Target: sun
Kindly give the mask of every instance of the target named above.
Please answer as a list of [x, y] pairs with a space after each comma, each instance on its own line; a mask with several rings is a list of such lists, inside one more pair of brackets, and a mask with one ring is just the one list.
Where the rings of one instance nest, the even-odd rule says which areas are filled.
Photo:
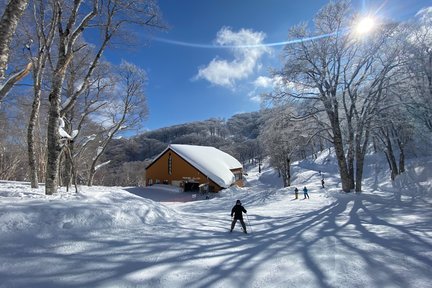
[[376, 22], [372, 17], [368, 16], [367, 16], [360, 19], [355, 26], [355, 29], [356, 33], [362, 35], [370, 33], [375, 27], [376, 26]]

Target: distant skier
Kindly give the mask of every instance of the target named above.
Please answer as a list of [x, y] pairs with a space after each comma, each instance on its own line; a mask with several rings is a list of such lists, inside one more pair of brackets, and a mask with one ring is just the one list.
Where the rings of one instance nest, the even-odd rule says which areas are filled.
[[232, 219], [231, 228], [230, 232], [232, 232], [234, 228], [237, 221], [238, 220], [240, 220], [240, 222], [243, 228], [244, 233], [247, 234], [246, 226], [244, 221], [243, 218], [243, 214], [241, 213], [247, 213], [247, 211], [242, 205], [240, 200], [237, 200], [231, 211], [231, 215]]
[[321, 181], [322, 187], [323, 188], [325, 188], [324, 184], [325, 184], [324, 178], [323, 177]]
[[298, 193], [299, 191], [297, 187], [295, 187], [294, 191], [295, 195], [295, 199], [298, 199]]
[[304, 199], [307, 199], [305, 198], [309, 199], [308, 190], [306, 186], [303, 188], [304, 195]]

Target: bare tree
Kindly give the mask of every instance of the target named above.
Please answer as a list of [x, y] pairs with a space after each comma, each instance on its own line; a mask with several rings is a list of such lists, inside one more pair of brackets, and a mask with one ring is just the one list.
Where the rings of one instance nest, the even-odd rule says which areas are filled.
[[[388, 107], [379, 114], [375, 121], [373, 131], [373, 137], [379, 141], [381, 147], [385, 154], [391, 173], [391, 180], [395, 180], [396, 176], [404, 172], [405, 172], [405, 150], [407, 146], [412, 140], [415, 134], [415, 122], [413, 117], [407, 110], [405, 105], [399, 101], [396, 93], [394, 93], [393, 89], [386, 89], [383, 93], [391, 93], [390, 97], [385, 97], [386, 103], [383, 105]], [[394, 79], [397, 83], [398, 79]]]
[[293, 112], [291, 107], [281, 106], [266, 113], [266, 120], [263, 126], [262, 125], [259, 138], [260, 142], [270, 159], [270, 163], [273, 167], [277, 168], [283, 180], [284, 187], [289, 187], [291, 184], [291, 164], [295, 156], [297, 156], [301, 148], [308, 145], [309, 140], [313, 137], [308, 137], [308, 133], [305, 123], [301, 123], [292, 119]]
[[61, 112], [61, 91], [68, 67], [77, 49], [74, 44], [78, 38], [88, 26], [90, 22], [98, 13], [98, 3], [94, 1], [92, 10], [80, 19], [79, 11], [82, 1], [74, 1], [69, 14], [65, 19], [63, 19], [64, 9], [67, 7], [61, 6], [61, 2], [56, 2], [57, 17], [58, 41], [57, 62], [55, 66], [51, 82], [51, 91], [49, 95], [49, 100], [50, 104], [47, 134], [48, 153], [46, 177], [45, 185], [46, 195], [52, 195], [57, 191], [60, 156], [62, 150], [63, 144], [59, 133]]
[[[105, 90], [113, 86], [112, 79], [109, 78], [109, 65], [103, 61], [98, 63], [94, 71], [88, 86], [86, 90], [81, 90], [83, 80], [87, 73], [89, 65], [94, 58], [94, 52], [90, 47], [86, 47], [77, 52], [77, 56], [71, 62], [66, 78], [66, 82], [63, 96], [65, 103], [69, 103], [71, 99], [75, 97], [77, 91], [81, 91], [80, 97], [76, 98], [76, 103], [61, 117], [65, 124], [64, 130], [71, 138], [64, 142], [64, 150], [62, 154], [61, 168], [61, 184], [68, 188], [72, 183], [72, 179], [75, 185], [78, 179], [72, 175], [81, 175], [78, 169], [82, 166], [75, 162], [83, 153], [90, 142], [85, 140], [91, 135], [99, 133], [98, 126], [94, 125], [91, 120], [91, 114], [97, 111], [107, 103], [106, 99], [101, 99], [104, 95]], [[92, 129], [87, 128], [92, 125]]]
[[346, 29], [356, 22], [356, 16], [350, 12], [350, 7], [347, 1], [330, 2], [316, 16], [314, 33], [309, 32], [306, 25], [299, 25], [290, 30], [290, 35], [294, 43], [286, 46], [284, 52], [286, 64], [278, 74], [284, 81], [284, 88], [273, 93], [273, 98], [278, 101], [293, 101], [306, 104], [307, 110], [300, 113], [303, 118], [317, 117], [313, 115], [324, 113], [328, 121], [321, 124], [329, 126], [329, 137], [335, 149], [342, 185], [342, 190], [348, 192], [352, 190], [361, 191], [361, 184], [364, 158], [368, 145], [371, 121], [378, 111], [378, 105], [382, 97], [382, 90], [389, 84], [387, 80], [398, 64], [396, 60], [399, 55], [397, 47], [393, 49], [388, 44], [393, 28], [389, 26], [382, 26], [379, 31], [368, 36], [367, 40], [362, 40]]
[[107, 162], [98, 165], [97, 163], [111, 141], [117, 134], [128, 129], [137, 128], [148, 114], [144, 90], [146, 83], [146, 74], [143, 70], [132, 64], [123, 61], [119, 68], [118, 76], [113, 94], [109, 104], [104, 107], [105, 110], [99, 111], [99, 116], [104, 120], [103, 124], [105, 128], [105, 133], [99, 140], [99, 145], [96, 152], [89, 170], [88, 185], [92, 187], [94, 175], [99, 167]]
[[[391, 173], [391, 180], [395, 180], [396, 176], [404, 172], [405, 172], [405, 148], [411, 139], [413, 135], [413, 127], [406, 123], [395, 123], [392, 121], [385, 123], [388, 125], [383, 125], [379, 128], [375, 134], [375, 137], [379, 139], [384, 149], [383, 148]], [[399, 152], [398, 157], [396, 157], [396, 148]], [[397, 158], [399, 159], [397, 162]]]
[[28, 172], [27, 168], [25, 154], [21, 152], [24, 151], [26, 146], [25, 139], [25, 125], [22, 121], [27, 114], [28, 116], [28, 99], [19, 94], [16, 94], [20, 97], [11, 97], [11, 101], [5, 101], [0, 112], [0, 179], [20, 181], [27, 181]]
[[[38, 124], [42, 93], [42, 83], [47, 62], [54, 39], [58, 19], [57, 14], [57, 5], [53, 6], [49, 5], [51, 3], [44, 0], [33, 1], [32, 13], [33, 20], [29, 23], [29, 26], [36, 30], [33, 34], [31, 30], [27, 33], [37, 36], [34, 46], [36, 51], [34, 56], [32, 50], [33, 47], [27, 47], [33, 64], [33, 100], [27, 132], [28, 153], [28, 157], [30, 173], [31, 188], [38, 188], [39, 184], [38, 163], [46, 159], [37, 159], [38, 151], [37, 143], [41, 141], [36, 141], [36, 129]], [[51, 14], [47, 12], [51, 10]]]
[[406, 106], [409, 112], [417, 119], [432, 133], [432, 19], [431, 21], [432, 14], [429, 10], [425, 9], [418, 16], [417, 22], [411, 23], [410, 32], [407, 37], [405, 49], [403, 56], [405, 61], [404, 72], [408, 77], [409, 81], [404, 83], [408, 85], [399, 85], [395, 92], [400, 96], [401, 100]]
[[[142, 0], [134, 1], [118, 0], [100, 1], [94, 0], [90, 2], [90, 9], [83, 0], [75, 0], [71, 7], [67, 7], [56, 1], [58, 22], [57, 26], [58, 30], [58, 41], [57, 58], [51, 83], [51, 91], [49, 95], [50, 105], [48, 127], [48, 159], [45, 188], [48, 195], [56, 193], [59, 182], [58, 176], [60, 159], [61, 152], [64, 144], [59, 133], [60, 123], [62, 117], [71, 110], [76, 103], [79, 96], [87, 89], [91, 82], [92, 75], [105, 49], [114, 36], [118, 34], [127, 24], [131, 24], [152, 27], [162, 27], [159, 14], [158, 7], [154, 0]], [[81, 86], [62, 108], [61, 103], [62, 89], [64, 82], [66, 73], [73, 57], [76, 52], [84, 47], [77, 44], [77, 39], [82, 35], [83, 31], [90, 27], [100, 27], [102, 34], [102, 40], [97, 47], [95, 57], [91, 63]]]

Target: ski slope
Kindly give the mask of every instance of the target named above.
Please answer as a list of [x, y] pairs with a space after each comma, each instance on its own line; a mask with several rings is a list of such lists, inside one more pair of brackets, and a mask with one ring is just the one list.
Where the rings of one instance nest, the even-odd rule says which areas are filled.
[[[432, 180], [429, 176], [418, 181], [417, 194], [409, 194], [403, 187], [405, 181], [399, 181], [398, 187], [391, 187], [386, 176], [377, 184], [375, 170], [371, 169], [362, 194], [340, 192], [335, 165], [327, 155], [317, 159], [295, 164], [293, 168], [293, 187], [281, 188], [281, 181], [272, 169], [265, 167], [260, 174], [255, 166], [248, 171], [248, 187], [228, 189], [208, 200], [162, 185], [149, 188], [121, 187], [80, 187], [80, 193], [63, 192], [53, 196], [45, 196], [42, 189], [32, 191], [27, 183], [0, 181], [0, 287], [240, 287], [404, 287], [421, 288], [432, 287], [432, 216], [430, 190]], [[231, 208], [239, 198], [249, 213], [245, 219], [250, 234], [243, 234], [238, 222], [234, 231], [229, 233]], [[299, 193], [299, 200], [294, 200], [293, 190], [296, 185], [301, 192], [305, 184], [309, 190], [310, 200], [303, 200], [303, 193]], [[326, 188], [321, 188], [321, 176], [326, 179]], [[394, 200], [396, 191], [401, 192], [399, 201]], [[431, 160], [421, 162], [430, 165]]]

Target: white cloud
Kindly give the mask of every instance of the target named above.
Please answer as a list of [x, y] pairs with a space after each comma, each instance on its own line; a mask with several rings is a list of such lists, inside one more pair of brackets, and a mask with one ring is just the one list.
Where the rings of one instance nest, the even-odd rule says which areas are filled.
[[253, 83], [255, 87], [260, 88], [274, 88], [277, 86], [283, 85], [282, 84], [282, 79], [280, 76], [270, 77], [263, 76], [259, 76]]
[[426, 41], [425, 45], [432, 43], [432, 6], [429, 7], [425, 8], [424, 8], [419, 11], [416, 15], [419, 26], [417, 31], [414, 34], [413, 32], [412, 36], [408, 39], [414, 43]]
[[416, 13], [416, 17], [420, 18], [423, 22], [429, 22], [431, 21], [432, 11], [432, 6], [430, 6], [425, 8], [424, 8], [419, 11]]
[[258, 76], [252, 83], [253, 90], [248, 93], [248, 96], [251, 101], [259, 103], [262, 101], [262, 94], [271, 92], [273, 90], [277, 89], [281, 89], [283, 82], [282, 77], [278, 76], [272, 77], [262, 76]]
[[215, 58], [206, 66], [199, 69], [198, 73], [195, 77], [195, 79], [205, 79], [213, 84], [229, 88], [233, 88], [236, 81], [246, 78], [252, 74], [255, 70], [259, 68], [259, 60], [264, 53], [269, 53], [270, 49], [261, 44], [265, 38], [265, 34], [261, 32], [257, 32], [247, 29], [242, 29], [237, 32], [232, 31], [230, 28], [224, 27], [217, 34], [217, 38], [215, 42], [222, 47], [228, 47], [231, 51], [233, 53], [234, 59], [230, 61], [223, 59]]
[[272, 86], [272, 78], [264, 76], [260, 76], [253, 82], [255, 87], [262, 88], [268, 88]]
[[257, 94], [256, 91], [253, 91], [248, 94], [250, 100], [257, 103], [261, 103], [262, 99], [261, 94]]

